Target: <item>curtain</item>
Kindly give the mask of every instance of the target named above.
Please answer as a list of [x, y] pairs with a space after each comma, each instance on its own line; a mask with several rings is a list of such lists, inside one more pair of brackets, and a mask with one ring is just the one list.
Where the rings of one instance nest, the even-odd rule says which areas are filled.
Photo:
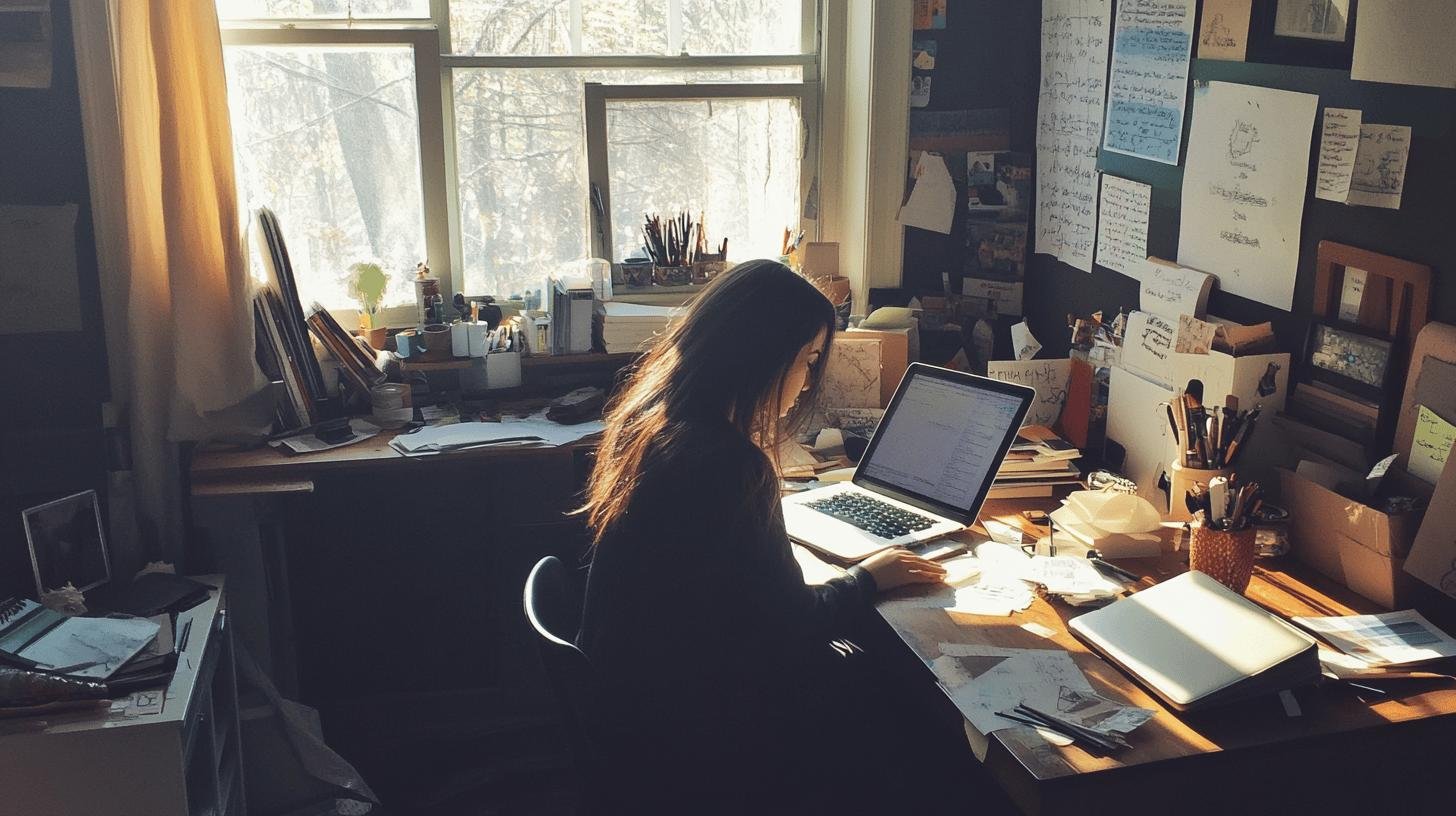
[[250, 420], [238, 407], [257, 403], [266, 383], [253, 358], [251, 287], [241, 235], [220, 31], [213, 0], [110, 0], [109, 12], [116, 105], [114, 114], [121, 167], [112, 199], [95, 203], [111, 209], [120, 257], [106, 259], [104, 289], [112, 299], [125, 297], [125, 309], [109, 308], [108, 321], [120, 316], [125, 330], [112, 327], [111, 365], [121, 367], [119, 402], [130, 439], [133, 491], [143, 557], [177, 561], [182, 557], [184, 501], [177, 442], [233, 430]]

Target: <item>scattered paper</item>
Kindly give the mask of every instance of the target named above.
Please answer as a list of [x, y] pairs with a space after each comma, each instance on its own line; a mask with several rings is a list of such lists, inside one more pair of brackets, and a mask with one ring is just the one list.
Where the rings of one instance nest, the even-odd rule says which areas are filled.
[[1024, 534], [1019, 527], [992, 519], [985, 519], [981, 523], [991, 541], [1010, 546], [1019, 547], [1024, 543]]
[[1178, 262], [1216, 274], [1222, 290], [1285, 310], [1290, 310], [1299, 258], [1299, 242], [1308, 177], [1310, 138], [1318, 101], [1317, 95], [1221, 82], [1196, 85], [1192, 127], [1183, 182]]
[[1178, 327], [1177, 320], [1147, 312], [1133, 311], [1128, 316], [1121, 361], [1124, 367], [1163, 385], [1171, 385], [1173, 381], [1173, 367], [1172, 355]]
[[1436, 483], [1449, 456], [1453, 442], [1456, 438], [1456, 427], [1422, 404], [1418, 412], [1408, 467], [1409, 472], [1428, 483]]
[[1456, 88], [1456, 50], [1450, 46], [1456, 39], [1456, 15], [1452, 14], [1449, 0], [1362, 0], [1358, 3], [1359, 23], [1356, 27], [1351, 78], [1357, 80], [1448, 88]]
[[1344, 271], [1340, 301], [1338, 309], [1338, 320], [1357, 324], [1363, 300], [1365, 287], [1368, 277], [1368, 271], [1346, 266]]
[[1170, 321], [1185, 314], [1200, 318], [1204, 316], [1214, 281], [1212, 276], [1197, 270], [1163, 264], [1148, 260], [1141, 267], [1140, 307], [1142, 311], [1158, 315]]
[[1071, 370], [1071, 360], [1065, 358], [1044, 360], [989, 361], [987, 365], [987, 376], [992, 379], [1024, 385], [1036, 389], [1036, 396], [1024, 421], [1023, 425], [1053, 425], [1059, 417], [1067, 397], [1067, 391]]
[[1061, 697], [1071, 691], [1095, 696], [1094, 690], [1068, 652], [1060, 650], [1005, 649], [946, 643], [941, 645], [942, 656], [932, 661], [931, 668], [947, 694], [962, 713], [980, 733], [988, 735], [995, 731], [1019, 726], [1017, 722], [998, 716], [999, 712], [1012, 710], [1024, 703], [1048, 712], [1061, 711]]
[[1083, 727], [1104, 734], [1124, 735], [1133, 731], [1154, 717], [1157, 711], [1128, 705], [1114, 701], [1097, 694], [1065, 688], [1059, 699], [1057, 713], [1063, 718]]
[[1360, 127], [1359, 146], [1355, 160], [1346, 204], [1400, 209], [1406, 168], [1410, 147], [1410, 128], [1406, 126], [1365, 124]]
[[1023, 283], [1019, 281], [996, 280], [966, 277], [962, 282], [962, 296], [983, 299], [997, 315], [1021, 315], [1023, 311]]
[[1104, 112], [1111, 9], [1111, 0], [1043, 0], [1041, 23], [1041, 63], [1037, 131], [1036, 252], [1050, 254], [1084, 272], [1091, 273], [1095, 249], [1098, 188], [1096, 165]]
[[984, 571], [974, 577], [965, 579], [955, 586], [948, 586], [932, 594], [890, 599], [880, 602], [879, 607], [933, 609], [962, 614], [995, 617], [1005, 617], [1028, 608], [1034, 600], [1034, 594], [1024, 582], [1013, 578], [986, 575]]
[[944, 234], [950, 234], [955, 207], [956, 197], [954, 184], [943, 157], [935, 153], [923, 152], [913, 172], [914, 184], [908, 200], [899, 212], [898, 222], [905, 226], [916, 227]]
[[[1350, 0], [1277, 0], [1274, 30], [1276, 36], [1310, 39], [1341, 43], [1345, 41], [1350, 13]], [[1362, 8], [1362, 21], [1369, 12]]]
[[1215, 324], [1203, 321], [1189, 315], [1180, 315], [1174, 349], [1176, 353], [1206, 355], [1210, 353], [1217, 326]]
[[1147, 258], [1147, 233], [1150, 211], [1151, 185], [1103, 174], [1101, 186], [1096, 257], [1096, 263], [1112, 270], [1137, 278]]
[[1103, 144], [1106, 150], [1173, 165], [1178, 164], [1182, 136], [1188, 74], [1197, 9], [1195, 0], [1161, 0], [1157, 2], [1118, 2]]
[[77, 204], [56, 206], [0, 206], [0, 246], [5, 249], [0, 268], [0, 334], [17, 334], [79, 331], [82, 327], [76, 253], [76, 232]]
[[970, 585], [980, 578], [981, 570], [981, 565], [978, 558], [972, 553], [966, 553], [940, 562], [941, 566], [947, 571], [943, 581], [947, 586], [956, 587]]
[[390, 446], [407, 455], [430, 455], [490, 445], [499, 446], [558, 446], [571, 443], [606, 429], [604, 423], [598, 420], [569, 425], [563, 425], [546, 419], [544, 411], [526, 418], [504, 418], [499, 422], [460, 422], [446, 425], [428, 426], [415, 431], [398, 435], [390, 441]]
[[1034, 621], [1029, 621], [1020, 625], [1020, 628], [1045, 639], [1053, 639], [1056, 634], [1055, 630]]
[[1198, 58], [1212, 60], [1242, 61], [1246, 58], [1249, 24], [1253, 0], [1205, 0], [1199, 35]]
[[1326, 108], [1324, 112], [1316, 182], [1316, 197], [1325, 200], [1344, 202], [1349, 194], [1351, 178], [1355, 168], [1356, 156], [1360, 143], [1362, 112], [1354, 109]]
[[1407, 610], [1379, 614], [1336, 617], [1292, 617], [1293, 622], [1323, 638], [1349, 655], [1359, 658], [1371, 666], [1389, 666], [1413, 664], [1456, 655], [1456, 640], [1433, 625], [1417, 611]]
[[1042, 585], [1048, 593], [1056, 595], [1092, 595], [1110, 597], [1120, 593], [1123, 588], [1121, 584], [1108, 580], [1085, 557], [1061, 556], [1033, 556], [1023, 564], [1020, 578]]
[[1028, 324], [1024, 321], [1013, 325], [1010, 329], [1012, 344], [1017, 360], [1028, 360], [1034, 357], [1038, 353], [1042, 346], [1032, 334]]
[[314, 453], [354, 444], [373, 437], [381, 431], [380, 427], [365, 419], [355, 418], [350, 420], [349, 427], [352, 432], [351, 436], [341, 441], [332, 443], [321, 440], [312, 433], [304, 433], [275, 440], [269, 444], [276, 448], [284, 448], [296, 454]]

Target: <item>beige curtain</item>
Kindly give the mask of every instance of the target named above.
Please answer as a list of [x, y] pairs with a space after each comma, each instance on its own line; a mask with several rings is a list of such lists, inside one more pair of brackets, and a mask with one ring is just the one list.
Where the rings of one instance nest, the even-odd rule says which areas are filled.
[[118, 138], [121, 162], [118, 225], [122, 258], [115, 259], [111, 296], [125, 293], [124, 332], [108, 332], [124, 341], [124, 348], [111, 348], [112, 364], [124, 366], [123, 412], [131, 440], [136, 511], [146, 557], [181, 558], [183, 501], [176, 442], [224, 431], [239, 421], [237, 407], [267, 384], [254, 362], [249, 279], [241, 237], [221, 41], [214, 0], [111, 0], [110, 8]]

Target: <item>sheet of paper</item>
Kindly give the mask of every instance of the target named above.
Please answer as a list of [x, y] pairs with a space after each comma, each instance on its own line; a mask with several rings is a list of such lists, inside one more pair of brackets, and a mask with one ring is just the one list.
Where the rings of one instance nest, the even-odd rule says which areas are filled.
[[832, 341], [819, 396], [820, 409], [865, 408], [880, 408], [881, 339], [877, 338], [857, 338], [841, 334]]
[[1360, 143], [1362, 112], [1354, 109], [1326, 108], [1324, 112], [1315, 190], [1316, 198], [1344, 202], [1349, 194], [1351, 178], [1355, 168], [1356, 156]]
[[1050, 254], [1080, 270], [1091, 273], [1095, 251], [1098, 186], [1096, 163], [1103, 120], [1111, 13], [1111, 0], [1043, 0], [1041, 26], [1041, 65], [1037, 131], [1036, 252]]
[[1159, 315], [1170, 320], [1186, 314], [1202, 318], [1206, 312], [1207, 303], [1214, 281], [1213, 277], [1198, 270], [1146, 261], [1141, 267], [1140, 307], [1142, 311]]
[[[952, 701], [977, 730], [984, 734], [1007, 728], [1019, 727], [1017, 722], [997, 716], [999, 711], [1011, 711], [1023, 703], [1048, 711], [1058, 711], [1060, 698], [1067, 692], [1096, 694], [1068, 652], [1057, 650], [992, 650], [987, 654], [944, 654], [932, 662], [931, 668]], [[943, 644], [943, 649], [954, 644]]]
[[1071, 359], [1064, 358], [1044, 360], [989, 361], [987, 365], [987, 376], [992, 379], [1019, 384], [1035, 389], [1037, 395], [1030, 408], [1023, 425], [1050, 425], [1056, 422], [1066, 401], [1068, 383], [1071, 371]]
[[1042, 585], [1049, 594], [1063, 594], [1109, 596], [1115, 595], [1122, 590], [1122, 585], [1108, 580], [1085, 557], [1061, 556], [1034, 556], [1025, 562], [1020, 576], [1023, 580]]
[[1346, 200], [1346, 204], [1400, 209], [1406, 167], [1410, 148], [1410, 128], [1406, 126], [1364, 124], [1360, 126], [1359, 144]]
[[1101, 185], [1097, 240], [1096, 263], [1118, 272], [1137, 278], [1147, 257], [1147, 235], [1151, 196], [1151, 185], [1103, 174]]
[[1250, 16], [1252, 9], [1252, 0], [1204, 0], [1202, 21], [1200, 26], [1198, 55], [1199, 59], [1235, 61], [1243, 61], [1246, 56]]
[[1452, 444], [1456, 441], [1456, 427], [1422, 404], [1418, 411], [1408, 468], [1409, 472], [1428, 483], [1436, 483], [1449, 456]]
[[1059, 697], [1057, 714], [1076, 724], [1103, 734], [1128, 734], [1155, 716], [1156, 711], [1120, 703], [1097, 694], [1067, 688]]
[[0, 334], [17, 334], [79, 331], [82, 327], [76, 255], [76, 234], [77, 204], [56, 206], [0, 206], [0, 246], [5, 250], [0, 265]]
[[1456, 49], [1450, 46], [1456, 39], [1456, 19], [1449, 0], [1361, 0], [1358, 4], [1358, 23], [1356, 27], [1351, 78], [1357, 80], [1449, 88], [1456, 87]]
[[1290, 310], [1299, 258], [1299, 244], [1308, 174], [1311, 136], [1318, 99], [1317, 95], [1221, 82], [1196, 85], [1191, 132], [1183, 184], [1178, 262], [1217, 275], [1221, 290], [1286, 310]]
[[1339, 320], [1352, 323], [1358, 322], [1361, 306], [1363, 302], [1365, 285], [1368, 278], [1368, 272], [1354, 267], [1346, 267], [1344, 272], [1338, 314]]
[[349, 445], [371, 438], [380, 432], [381, 428], [364, 418], [353, 418], [349, 423], [352, 434], [348, 439], [339, 442], [331, 443], [319, 439], [311, 433], [288, 437], [272, 442], [273, 447], [286, 449], [296, 454], [303, 454], [319, 452]]
[[1180, 315], [1174, 347], [1175, 352], [1182, 354], [1196, 354], [1205, 355], [1210, 353], [1216, 329], [1216, 324], [1205, 322], [1189, 315]]
[[1019, 281], [1011, 281], [968, 277], [962, 280], [962, 296], [984, 299], [998, 315], [1021, 315], [1023, 311], [1023, 283]]
[[499, 422], [460, 422], [426, 427], [414, 432], [398, 435], [390, 441], [390, 446], [407, 455], [432, 455], [487, 445], [524, 446], [558, 446], [576, 441], [605, 429], [604, 424], [599, 420], [569, 425], [562, 425], [546, 419], [543, 411], [528, 418], [504, 418]]
[[1017, 360], [1031, 360], [1042, 347], [1042, 345], [1031, 332], [1029, 325], [1024, 320], [1019, 323], [1013, 325], [1010, 329], [1012, 344]]
[[1107, 438], [1125, 449], [1123, 473], [1137, 484], [1138, 494], [1150, 501], [1161, 510], [1166, 510], [1166, 498], [1157, 488], [1158, 479], [1172, 459], [1174, 447], [1165, 409], [1161, 405], [1171, 399], [1173, 393], [1170, 388], [1151, 382], [1119, 365], [1111, 368], [1108, 405]]
[[954, 184], [942, 156], [929, 152], [923, 152], [920, 157], [914, 172], [914, 184], [909, 199], [900, 210], [898, 221], [905, 226], [916, 227], [945, 234], [950, 234], [955, 207], [956, 197]]
[[[1404, 565], [1405, 571], [1448, 596], [1456, 599], [1456, 457], [1448, 457], [1431, 497], [1423, 519]], [[1429, 366], [1434, 360], [1429, 358], [1425, 365]]]
[[1432, 624], [1417, 611], [1407, 610], [1379, 614], [1335, 617], [1292, 617], [1292, 621], [1325, 639], [1346, 653], [1359, 658], [1372, 666], [1392, 666], [1422, 662], [1456, 655], [1456, 640]]
[[1179, 162], [1188, 77], [1197, 8], [1195, 0], [1122, 0], [1117, 6], [1103, 145], [1106, 150], [1174, 165]]
[[1150, 312], [1135, 311], [1129, 313], [1121, 360], [1123, 366], [1155, 382], [1166, 385], [1172, 385], [1172, 355], [1178, 327], [1177, 319], [1170, 319]]
[[[1274, 29], [1275, 36], [1310, 39], [1341, 43], [1345, 41], [1350, 15], [1350, 0], [1277, 0]], [[1362, 19], [1365, 12], [1362, 8]]]

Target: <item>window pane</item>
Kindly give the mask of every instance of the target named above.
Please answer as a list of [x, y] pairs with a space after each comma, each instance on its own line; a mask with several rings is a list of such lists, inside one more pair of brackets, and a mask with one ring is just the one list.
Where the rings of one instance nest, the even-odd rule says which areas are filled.
[[[667, 0], [482, 0], [451, 0], [450, 13], [453, 52], [458, 54], [477, 55], [576, 55], [668, 54]], [[579, 20], [573, 12], [573, 6], [579, 6]]]
[[216, 0], [220, 19], [306, 18], [311, 17], [330, 18], [367, 17], [402, 18], [426, 18], [430, 17], [429, 0]]
[[731, 261], [778, 256], [784, 228], [797, 229], [802, 120], [797, 99], [719, 99], [715, 100], [609, 100], [606, 107], [614, 250], [617, 261], [640, 249], [643, 213], [673, 215], [684, 210], [705, 217], [707, 242], [714, 247], [726, 236]]
[[[465, 292], [507, 296], [524, 291], [564, 264], [587, 256], [590, 248], [583, 111], [583, 83], [774, 82], [800, 81], [802, 70], [795, 67], [679, 71], [657, 70], [612, 71], [505, 69], [459, 69], [454, 72], [455, 109], [460, 225]], [[793, 138], [797, 141], [797, 123], [792, 124]]]
[[405, 45], [359, 48], [291, 47], [227, 47], [226, 54], [230, 104], [241, 196], [248, 209], [268, 205], [280, 218], [303, 301], [318, 300], [330, 308], [354, 307], [344, 283], [347, 268], [356, 261], [378, 261], [392, 274], [385, 305], [411, 302], [413, 295], [408, 273], [425, 256], [417, 115], [412, 52]]
[[796, 54], [801, 52], [802, 4], [801, 0], [682, 0], [683, 36], [683, 50], [694, 55], [735, 54]]

